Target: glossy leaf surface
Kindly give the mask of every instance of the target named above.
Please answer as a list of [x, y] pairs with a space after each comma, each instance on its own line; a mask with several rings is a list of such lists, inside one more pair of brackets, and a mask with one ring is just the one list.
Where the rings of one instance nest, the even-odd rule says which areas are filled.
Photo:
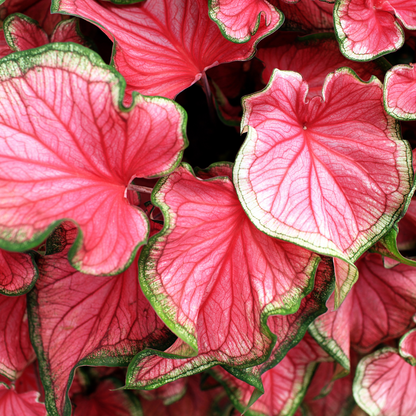
[[[401, 139], [396, 129], [396, 121], [384, 113], [381, 82], [374, 78], [368, 83], [361, 82], [350, 69], [344, 68], [332, 73], [326, 78], [322, 95], [305, 102], [309, 87], [296, 72], [275, 70], [266, 89], [243, 99], [242, 132], [249, 132], [245, 142], [238, 154], [234, 170], [234, 181], [240, 201], [256, 227], [269, 235], [292, 242], [325, 255], [330, 255], [352, 264], [374, 241], [382, 236], [400, 215], [411, 187], [413, 175], [410, 149]], [[337, 276], [336, 305], [340, 304], [353, 283]]]
[[241, 1], [231, 0], [209, 0], [209, 12], [210, 16], [217, 24], [226, 37], [230, 38], [235, 42], [247, 42], [257, 31], [261, 25], [268, 26], [270, 29], [277, 28], [283, 23], [284, 17], [272, 4], [265, 0], [245, 0]]
[[371, 416], [411, 416], [415, 414], [416, 410], [416, 403], [414, 399], [414, 392], [416, 388], [416, 368], [407, 363], [398, 353], [396, 349], [387, 347], [380, 350], [366, 357], [359, 363], [353, 388], [354, 397], [359, 406]]
[[[2, 247], [21, 250], [38, 245], [56, 224], [65, 219], [72, 219], [80, 229], [75, 245], [69, 255], [71, 262], [77, 269], [93, 274], [117, 274], [130, 264], [140, 246], [146, 241], [148, 233], [147, 218], [143, 212], [130, 204], [125, 196], [127, 187], [133, 178], [164, 175], [174, 169], [186, 144], [184, 129], [186, 114], [178, 105], [166, 99], [136, 96], [132, 108], [126, 109], [120, 105], [123, 95], [123, 79], [113, 70], [104, 64], [94, 52], [73, 44], [52, 44], [27, 52], [16, 53], [3, 60], [0, 69], [1, 78], [0, 89], [1, 104], [0, 127], [0, 182], [2, 187], [0, 237]], [[31, 58], [21, 60], [24, 55]]]
[[296, 312], [302, 297], [312, 289], [314, 275], [319, 258], [310, 252], [287, 243], [271, 238], [260, 232], [251, 223], [240, 206], [230, 178], [231, 170], [230, 166], [215, 166], [210, 170], [201, 172], [202, 177], [224, 175], [220, 177], [202, 180], [194, 176], [187, 165], [178, 169], [158, 186], [157, 192], [153, 197], [154, 203], [161, 208], [165, 218], [165, 226], [161, 233], [153, 238], [141, 256], [141, 283], [144, 291], [158, 313], [171, 329], [181, 338], [164, 353], [184, 357], [198, 357], [188, 359], [166, 360], [164, 356], [147, 358], [137, 356], [129, 368], [127, 386], [156, 386], [187, 370], [187, 374], [221, 363], [236, 367], [252, 365], [264, 360], [271, 347], [273, 337], [266, 325], [266, 316], [273, 314], [284, 314]]
[[408, 65], [398, 65], [392, 68], [386, 75], [384, 90], [384, 97], [386, 109], [387, 112], [394, 117], [401, 120], [416, 120], [416, 66], [412, 64]]
[[166, 0], [152, 0], [129, 6], [118, 7], [108, 2], [91, 2], [87, 0], [53, 0], [52, 11], [73, 14], [92, 21], [104, 28], [108, 36], [115, 41], [114, 64], [127, 81], [127, 92], [134, 90], [147, 95], [156, 95], [173, 98], [180, 92], [200, 79], [208, 68], [227, 62], [247, 60], [254, 56], [256, 43], [276, 27], [261, 27], [248, 43], [242, 44], [233, 43], [224, 38], [220, 30], [208, 15], [207, 0], [197, 0], [193, 1], [179, 0], [174, 2]]
[[44, 404], [38, 402], [39, 393], [34, 391], [18, 394], [13, 388], [9, 389], [4, 383], [0, 383], [0, 414], [5, 415], [13, 415], [36, 416], [48, 416]]
[[416, 311], [416, 268], [405, 265], [399, 265], [390, 269], [385, 269], [381, 257], [376, 254], [368, 254], [356, 263], [360, 276], [357, 282], [344, 302], [337, 311], [333, 311], [333, 295], [328, 303], [329, 311], [316, 319], [310, 328], [313, 335], [328, 352], [345, 367], [349, 369], [349, 352], [351, 347], [362, 353], [366, 353], [381, 343], [402, 335], [413, 323], [412, 318]]
[[404, 42], [404, 33], [402, 28], [395, 17], [396, 15], [407, 29], [416, 29], [416, 0], [391, 0], [387, 1], [375, 0], [340, 0], [335, 4], [334, 15], [335, 29], [340, 42], [340, 47], [342, 52], [347, 58], [360, 61], [370, 60], [374, 58], [394, 51], [400, 48]]
[[264, 84], [267, 84], [274, 68], [293, 71], [300, 73], [309, 86], [307, 98], [311, 98], [321, 94], [325, 79], [328, 74], [342, 67], [348, 66], [353, 69], [362, 80], [368, 81], [373, 74], [383, 81], [384, 74], [380, 67], [376, 62], [360, 63], [348, 60], [340, 53], [338, 43], [333, 35], [327, 34], [313, 35], [301, 38], [294, 42], [288, 42], [278, 47], [262, 48], [259, 50], [256, 56], [266, 65], [262, 75]]
[[138, 284], [138, 266], [136, 261], [122, 274], [109, 277], [96, 277], [85, 275], [73, 269], [68, 262], [67, 253], [76, 233], [76, 229], [68, 223], [59, 230], [64, 250], [44, 257], [39, 262], [40, 277], [34, 289], [29, 296], [29, 303], [31, 334], [40, 363], [41, 374], [46, 393], [46, 402], [50, 415], [69, 415], [71, 407], [67, 395], [76, 367], [86, 365], [126, 366], [135, 354], [148, 347], [165, 348], [173, 341], [171, 333], [157, 316], [144, 296]]
[[25, 368], [35, 357], [29, 336], [29, 331], [26, 308], [26, 296], [13, 297], [0, 295], [0, 314], [1, 318], [0, 323], [0, 374], [11, 380], [17, 379], [22, 373]]

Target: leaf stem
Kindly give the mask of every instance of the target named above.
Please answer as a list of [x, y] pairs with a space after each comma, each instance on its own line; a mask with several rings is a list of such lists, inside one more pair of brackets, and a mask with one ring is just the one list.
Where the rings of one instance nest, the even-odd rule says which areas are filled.
[[148, 187], [133, 184], [129, 184], [127, 188], [128, 190], [135, 191], [140, 193], [144, 193], [151, 194], [153, 189]]

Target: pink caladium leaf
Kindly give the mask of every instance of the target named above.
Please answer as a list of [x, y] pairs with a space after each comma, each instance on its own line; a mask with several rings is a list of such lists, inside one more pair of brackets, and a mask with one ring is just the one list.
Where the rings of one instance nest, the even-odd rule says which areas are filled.
[[13, 51], [21, 51], [45, 45], [49, 43], [49, 39], [46, 33], [39, 25], [36, 21], [20, 13], [9, 15], [5, 21], [3, 26], [7, 42]]
[[284, 17], [282, 13], [266, 0], [245, 0], [241, 1], [231, 0], [209, 0], [209, 14], [212, 20], [216, 22], [221, 30], [225, 37], [235, 42], [242, 43], [249, 41], [256, 33], [261, 26], [266, 26], [272, 29], [280, 27], [283, 23]]
[[[361, 360], [357, 368], [353, 389], [354, 397], [359, 406], [371, 416], [413, 416], [416, 411], [416, 403], [414, 399], [414, 392], [416, 388], [416, 357], [408, 354], [415, 352], [415, 332], [412, 331], [403, 337], [400, 343], [402, 349], [387, 347], [377, 351]], [[407, 342], [411, 342], [413, 345], [406, 346]], [[403, 352], [405, 353], [404, 358], [399, 354]]]
[[139, 247], [146, 242], [148, 234], [148, 221], [144, 212], [129, 203], [126, 194], [130, 181], [136, 177], [154, 177], [166, 175], [176, 167], [187, 144], [185, 130], [186, 114], [180, 106], [165, 98], [134, 95], [132, 107], [122, 107], [124, 81], [112, 68], [104, 64], [94, 52], [75, 44], [56, 43], [26, 52], [16, 53], [2, 60], [0, 88], [1, 105], [0, 126], [0, 182], [2, 189], [0, 235], [0, 244], [4, 249], [23, 250], [36, 246], [63, 220], [72, 219], [80, 229], [69, 256], [72, 266], [86, 273], [113, 275], [125, 270], [133, 260]]
[[387, 72], [384, 87], [384, 99], [386, 110], [390, 115], [397, 119], [404, 120], [416, 120], [416, 66], [412, 64], [408, 65], [398, 65], [394, 67]]
[[416, 366], [416, 330], [414, 329], [405, 334], [402, 338], [399, 343], [399, 353], [407, 362], [413, 366]]
[[46, 33], [35, 20], [20, 13], [16, 13], [9, 16], [4, 22], [4, 31], [6, 40], [12, 52], [27, 50], [45, 45], [51, 42], [73, 42], [83, 45], [87, 44], [79, 29], [78, 19], [71, 19], [59, 22], [52, 33], [50, 37]]
[[260, 48], [256, 56], [266, 65], [262, 75], [264, 84], [267, 84], [274, 69], [287, 70], [298, 72], [308, 84], [309, 88], [307, 97], [310, 98], [321, 94], [325, 79], [328, 74], [342, 67], [348, 66], [353, 69], [362, 80], [367, 81], [374, 75], [378, 77], [381, 81], [385, 78], [383, 69], [388, 67], [389, 64], [384, 60], [380, 60], [367, 63], [360, 63], [348, 60], [340, 53], [338, 43], [332, 33], [324, 33], [326, 34], [312, 35], [303, 37], [276, 47]]
[[166, 348], [175, 338], [155, 313], [139, 287], [138, 278], [138, 263], [134, 262], [122, 275], [106, 277], [94, 277], [85, 275], [73, 269], [67, 259], [67, 253], [76, 235], [76, 228], [67, 222], [61, 228], [59, 234], [64, 249], [56, 254], [47, 255], [39, 260], [39, 279], [34, 289], [29, 295], [28, 307], [30, 316], [31, 336], [39, 360], [42, 379], [46, 392], [46, 404], [50, 415], [71, 415], [71, 406], [67, 395], [76, 367], [86, 365], [126, 366], [134, 356], [144, 348]]
[[9, 388], [6, 384], [0, 382], [0, 414], [5, 415], [13, 415], [36, 416], [47, 416], [45, 405], [38, 402], [39, 392], [33, 391], [19, 394], [13, 388]]
[[87, 0], [53, 0], [51, 11], [76, 15], [92, 21], [104, 29], [109, 37], [115, 41], [114, 48], [113, 61], [116, 68], [126, 79], [128, 93], [136, 90], [143, 94], [156, 95], [173, 98], [180, 92], [204, 77], [207, 69], [225, 62], [249, 60], [254, 54], [256, 44], [264, 37], [277, 28], [263, 27], [245, 44], [233, 43], [224, 38], [216, 25], [209, 17], [207, 11], [207, 0], [186, 1], [150, 0], [130, 6], [117, 7], [109, 2], [91, 2]]
[[391, 269], [385, 269], [381, 257], [376, 254], [368, 254], [356, 263], [360, 273], [360, 277], [345, 301], [337, 311], [333, 310], [334, 297], [330, 298], [328, 305], [329, 311], [317, 318], [309, 328], [312, 334], [325, 350], [333, 356], [340, 364], [349, 369], [350, 346], [360, 353], [368, 353], [379, 344], [402, 335], [413, 325], [412, 317], [416, 312], [416, 268], [405, 265], [399, 265]]
[[142, 416], [140, 404], [137, 398], [130, 392], [118, 389], [123, 385], [117, 379], [107, 378], [98, 383], [98, 387], [90, 394], [79, 393], [73, 395], [72, 399], [74, 408], [72, 414], [74, 416]]
[[318, 362], [328, 360], [329, 357], [307, 333], [299, 344], [289, 351], [288, 353], [278, 365], [263, 373], [261, 377], [264, 388], [264, 394], [250, 406], [250, 402], [255, 388], [240, 380], [232, 376], [220, 367], [213, 369], [222, 381], [232, 393], [232, 397], [236, 408], [248, 416], [283, 416], [292, 415], [301, 402], [316, 368]]
[[254, 225], [268, 235], [288, 241], [322, 254], [338, 258], [336, 274], [337, 279], [335, 305], [339, 306], [357, 276], [353, 262], [390, 228], [401, 214], [411, 188], [413, 177], [410, 147], [400, 137], [397, 122], [384, 112], [381, 83], [374, 77], [367, 83], [363, 82], [347, 67], [327, 75], [321, 97], [317, 96], [307, 101], [308, 85], [297, 72], [274, 70], [268, 85], [264, 90], [243, 99], [244, 112], [241, 127], [242, 132], [249, 133], [237, 156], [234, 171], [234, 181], [239, 199]]
[[32, 347], [29, 336], [29, 332], [28, 319], [26, 309], [26, 296], [19, 296], [15, 297], [0, 295], [0, 315], [2, 318], [0, 321], [0, 374], [6, 377], [10, 380], [15, 380], [20, 376], [27, 365], [36, 358]]
[[399, 49], [404, 43], [405, 38], [403, 30], [395, 17], [399, 18], [402, 24], [408, 29], [416, 30], [416, 0], [390, 0], [386, 1], [378, 0], [341, 0], [336, 3], [334, 11], [334, 22], [336, 33], [340, 43], [341, 52], [349, 59], [360, 61], [367, 61]]
[[[252, 225], [239, 204], [231, 179], [231, 165], [214, 165], [207, 170], [197, 173], [206, 180], [195, 177], [188, 165], [183, 165], [167, 178], [159, 182], [152, 197], [153, 203], [162, 209], [165, 220], [164, 229], [148, 243], [140, 259], [140, 276], [142, 288], [155, 309], [165, 322], [180, 338], [165, 352], [153, 357], [154, 352], [150, 351], [136, 357], [129, 366], [126, 383], [127, 387], [151, 389], [186, 374], [191, 374], [218, 364], [244, 368], [265, 360], [275, 338], [266, 325], [266, 317], [273, 314], [288, 314], [296, 312], [302, 299], [313, 287], [313, 279], [319, 259], [315, 254], [288, 243], [271, 238], [260, 232]], [[176, 360], [166, 359], [173, 356], [183, 358]]]
[[36, 266], [33, 261], [31, 255], [23, 253], [9, 252], [0, 249], [0, 294], [7, 295], [21, 295], [28, 292], [32, 288], [36, 281], [38, 275]]
[[299, 0], [299, 2], [293, 3], [286, 0], [274, 0], [272, 3], [277, 6], [280, 11], [284, 14], [285, 18], [286, 27], [296, 30], [300, 30], [308, 33], [320, 31], [333, 31], [334, 26], [333, 21], [333, 13], [334, 5], [318, 0]]
[[[241, 402], [242, 393], [233, 381], [236, 377], [255, 387], [256, 397], [264, 391], [261, 380], [261, 372], [273, 367], [283, 359], [288, 350], [298, 343], [305, 333], [309, 325], [314, 318], [326, 311], [325, 303], [333, 289], [333, 269], [329, 259], [324, 259], [318, 266], [314, 290], [302, 300], [298, 311], [293, 314], [271, 316], [268, 320], [268, 324], [276, 339], [273, 349], [269, 358], [264, 364], [244, 370], [228, 366], [224, 367], [227, 371], [212, 369], [213, 375], [220, 380], [225, 386], [234, 403], [242, 409], [246, 404]], [[135, 376], [134, 383], [143, 387], [158, 385], [214, 365], [206, 360], [207, 353], [200, 350], [200, 355], [194, 358], [172, 360], [172, 355], [175, 351], [171, 348], [165, 353], [151, 351], [140, 354], [133, 360], [129, 367], [127, 377], [128, 384], [131, 376]], [[211, 170], [211, 174], [221, 174], [224, 167], [216, 165]], [[197, 175], [203, 177], [210, 173], [206, 171], [200, 171]], [[179, 343], [177, 348], [178, 350], [183, 344]], [[232, 375], [224, 376], [228, 372]]]

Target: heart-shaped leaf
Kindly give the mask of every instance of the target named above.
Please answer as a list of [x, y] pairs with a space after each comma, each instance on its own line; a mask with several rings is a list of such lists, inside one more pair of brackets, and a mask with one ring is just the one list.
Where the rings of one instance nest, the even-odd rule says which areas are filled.
[[[386, 114], [383, 107], [381, 82], [375, 78], [365, 84], [349, 68], [342, 68], [326, 77], [321, 99], [318, 95], [307, 101], [308, 85], [298, 73], [275, 69], [268, 85], [264, 90], [243, 99], [242, 132], [249, 132], [246, 141], [238, 153], [234, 169], [234, 181], [240, 201], [256, 227], [271, 236], [289, 241], [322, 254], [337, 257], [337, 269], [344, 271], [349, 267], [354, 272], [353, 262], [392, 226], [401, 213], [411, 188], [413, 177], [410, 147], [401, 139], [395, 120]], [[337, 281], [335, 303], [339, 305], [354, 282], [357, 273], [340, 274], [336, 272]], [[341, 260], [350, 266], [341, 266]]]
[[0, 89], [1, 106], [0, 123], [0, 183], [2, 188], [0, 234], [0, 244], [4, 249], [22, 250], [36, 246], [64, 219], [72, 219], [80, 230], [69, 256], [72, 265], [85, 273], [114, 275], [126, 269], [133, 260], [139, 247], [146, 242], [148, 234], [148, 222], [144, 212], [130, 204], [125, 196], [128, 185], [136, 177], [150, 177], [166, 175], [175, 168], [187, 143], [184, 130], [186, 115], [182, 108], [170, 100], [135, 95], [133, 106], [127, 109], [122, 106], [124, 81], [112, 68], [104, 64], [94, 52], [72, 43], [68, 44], [52, 44], [27, 52], [17, 53], [2, 59]]
[[349, 369], [350, 346], [361, 353], [369, 352], [380, 343], [400, 336], [413, 325], [412, 317], [416, 312], [416, 268], [405, 265], [399, 265], [391, 269], [385, 269], [381, 257], [376, 254], [368, 254], [356, 263], [360, 273], [360, 277], [343, 304], [335, 312], [333, 308], [334, 296], [330, 298], [328, 305], [329, 311], [317, 318], [310, 327], [311, 333], [324, 349], [332, 355], [340, 364]]
[[0, 383], [0, 414], [4, 415], [47, 416], [47, 414], [44, 403], [38, 403], [39, 393], [34, 391], [18, 394], [14, 388], [9, 388], [5, 383]]
[[[160, 182], [152, 198], [154, 204], [160, 207], [165, 217], [164, 229], [150, 241], [140, 259], [141, 267], [140, 279], [144, 292], [158, 313], [170, 328], [181, 338], [159, 357], [144, 358], [155, 353], [150, 351], [136, 357], [129, 367], [126, 386], [154, 388], [182, 375], [194, 373], [217, 364], [224, 364], [234, 367], [245, 367], [257, 364], [265, 360], [275, 338], [266, 325], [267, 316], [274, 314], [289, 314], [297, 311], [301, 300], [313, 287], [313, 279], [319, 259], [315, 254], [288, 243], [271, 238], [260, 232], [252, 225], [239, 204], [231, 179], [231, 166], [220, 165], [199, 173], [205, 180], [195, 177], [189, 167], [185, 165]], [[165, 359], [173, 356], [190, 358], [174, 360]], [[224, 176], [212, 178], [220, 173]]]
[[150, 0], [130, 6], [119, 7], [107, 2], [92, 2], [88, 0], [53, 0], [52, 11], [76, 15], [92, 21], [104, 29], [109, 37], [115, 41], [113, 59], [114, 65], [127, 81], [127, 94], [135, 90], [143, 94], [156, 95], [173, 98], [184, 89], [189, 87], [204, 76], [207, 69], [225, 62], [248, 60], [255, 54], [255, 44], [278, 27], [261, 27], [248, 43], [242, 44], [233, 43], [224, 38], [216, 25], [208, 16], [207, 0], [196, 0], [192, 1], [180, 0], [173, 1], [165, 0]]
[[94, 277], [85, 275], [73, 269], [67, 259], [67, 253], [76, 235], [76, 228], [69, 223], [65, 223], [61, 227], [59, 234], [64, 249], [56, 254], [47, 255], [40, 259], [39, 264], [40, 277], [34, 289], [29, 295], [29, 305], [31, 336], [39, 361], [42, 379], [46, 394], [46, 405], [51, 416], [71, 415], [71, 407], [68, 397], [68, 393], [76, 367], [85, 365], [126, 366], [134, 356], [144, 348], [165, 348], [173, 341], [174, 337], [155, 313], [141, 291], [138, 281], [138, 265], [135, 261], [122, 275], [106, 277]]
[[384, 87], [384, 96], [386, 111], [395, 118], [402, 120], [416, 120], [416, 66], [412, 64], [408, 65], [397, 65], [387, 72]]
[[21, 296], [13, 297], [0, 295], [0, 316], [2, 317], [0, 321], [0, 374], [11, 380], [16, 380], [22, 373], [25, 368], [35, 357], [29, 336], [29, 331], [26, 308], [26, 296]]
[[335, 4], [334, 15], [334, 22], [336, 33], [340, 43], [341, 52], [349, 59], [360, 61], [367, 61], [399, 49], [404, 44], [404, 33], [402, 28], [395, 17], [396, 16], [407, 29], [416, 30], [416, 0], [389, 0], [385, 1], [363, 0], [340, 0]]

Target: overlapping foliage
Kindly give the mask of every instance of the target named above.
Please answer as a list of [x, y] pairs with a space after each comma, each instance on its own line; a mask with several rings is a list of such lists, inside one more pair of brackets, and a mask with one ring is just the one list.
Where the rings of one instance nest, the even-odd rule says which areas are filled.
[[416, 360], [416, 209], [412, 150], [416, 145], [416, 0], [174, 0], [1, 0], [0, 13], [0, 413], [40, 416], [165, 416], [170, 415], [223, 416], [336, 416], [340, 415], [411, 416], [415, 414]]

